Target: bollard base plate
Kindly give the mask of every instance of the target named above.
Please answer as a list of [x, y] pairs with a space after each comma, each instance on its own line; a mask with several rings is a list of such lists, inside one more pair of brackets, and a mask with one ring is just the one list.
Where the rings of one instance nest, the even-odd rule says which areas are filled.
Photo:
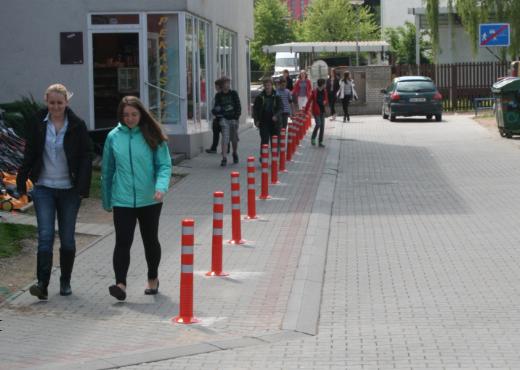
[[247, 241], [243, 239], [239, 239], [241, 240], [230, 240], [229, 239], [228, 244], [236, 245], [240, 245], [247, 244]]
[[269, 195], [265, 196], [259, 196], [258, 199], [263, 200], [271, 199], [271, 196]]
[[200, 320], [194, 317], [187, 317], [176, 316], [170, 320], [174, 323], [183, 324], [189, 324], [200, 323]]
[[248, 216], [246, 216], [242, 219], [247, 220], [257, 220], [260, 218], [257, 216], [252, 216], [254, 217]]
[[229, 276], [229, 273], [224, 272], [220, 271], [222, 272], [209, 271], [204, 275], [212, 277], [217, 276], [217, 277], [222, 276]]

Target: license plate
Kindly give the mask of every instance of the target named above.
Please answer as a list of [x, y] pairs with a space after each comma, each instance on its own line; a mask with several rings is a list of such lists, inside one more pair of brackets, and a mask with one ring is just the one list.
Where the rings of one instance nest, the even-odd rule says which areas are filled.
[[426, 98], [410, 98], [410, 102], [425, 102], [426, 100]]

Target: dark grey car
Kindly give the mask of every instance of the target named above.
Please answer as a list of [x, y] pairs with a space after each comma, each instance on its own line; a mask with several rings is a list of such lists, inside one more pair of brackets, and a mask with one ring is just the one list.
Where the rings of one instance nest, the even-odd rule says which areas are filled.
[[403, 116], [407, 117], [414, 116], [425, 116], [429, 121], [434, 115], [437, 121], [442, 121], [442, 96], [431, 79], [427, 77], [419, 76], [396, 77], [388, 88], [381, 91], [384, 95], [382, 110], [382, 115], [385, 119], [389, 118], [394, 122], [397, 116]]

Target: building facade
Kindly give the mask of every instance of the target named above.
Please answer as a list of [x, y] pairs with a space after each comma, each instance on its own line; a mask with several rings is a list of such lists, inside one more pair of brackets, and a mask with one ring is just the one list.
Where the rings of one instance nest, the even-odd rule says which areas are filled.
[[[463, 27], [455, 13], [453, 13], [453, 22], [449, 23], [449, 10], [447, 6], [447, 0], [440, 0], [439, 23], [439, 53], [436, 62], [442, 64], [447, 63], [478, 62], [488, 62], [497, 61], [496, 55], [498, 50], [479, 48], [476, 54], [473, 53], [473, 47], [472, 43], [476, 43], [476, 40], [472, 41], [466, 31]], [[381, 0], [381, 26], [383, 33], [385, 28], [392, 28], [403, 26], [407, 21], [415, 24], [417, 29], [428, 29], [428, 24], [426, 17], [426, 9], [423, 0], [399, 0], [399, 6], [395, 6], [395, 0]]]
[[[61, 82], [75, 93], [70, 105], [87, 123], [91, 130], [115, 126], [117, 122], [116, 109], [121, 98], [126, 95], [138, 95], [162, 123], [169, 137], [172, 151], [192, 156], [200, 152], [208, 136], [211, 105], [215, 79], [225, 75], [231, 78], [233, 88], [238, 91], [242, 101], [247, 102], [249, 95], [249, 42], [253, 37], [253, 0], [176, 0], [172, 1], [154, 0], [141, 1], [137, 0], [85, 0], [81, 1], [49, 0], [42, 2], [21, 0], [4, 4], [0, 17], [0, 54], [2, 58], [0, 72], [0, 102], [15, 100], [22, 95], [32, 94], [38, 100], [50, 83]], [[242, 120], [248, 115], [246, 108]]]

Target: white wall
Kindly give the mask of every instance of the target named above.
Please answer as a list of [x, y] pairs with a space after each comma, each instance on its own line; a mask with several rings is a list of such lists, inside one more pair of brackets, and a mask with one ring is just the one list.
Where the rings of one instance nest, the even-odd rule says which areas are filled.
[[381, 25], [382, 29], [390, 27], [394, 28], [395, 27], [403, 26], [407, 20], [408, 22], [414, 23], [414, 14], [408, 14], [408, 8], [414, 8], [423, 6], [423, 0], [381, 0]]
[[[472, 42], [468, 34], [461, 25], [455, 28], [453, 35], [454, 37], [452, 41], [452, 34], [448, 27], [440, 27], [439, 32], [440, 42], [440, 51], [438, 57], [438, 63], [457, 63], [478, 61], [481, 62], [490, 62], [497, 61], [496, 57], [485, 48], [478, 48], [478, 52], [475, 56], [473, 53]], [[491, 48], [495, 54], [499, 54], [498, 48]]]

